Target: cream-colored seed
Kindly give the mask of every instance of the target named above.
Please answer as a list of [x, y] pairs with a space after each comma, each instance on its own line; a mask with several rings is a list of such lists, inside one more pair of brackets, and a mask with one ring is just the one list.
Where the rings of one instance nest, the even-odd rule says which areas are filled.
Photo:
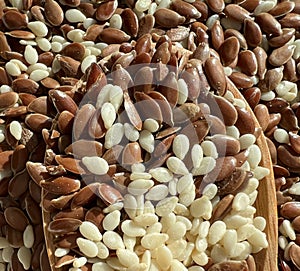
[[32, 21], [27, 24], [27, 27], [38, 37], [45, 37], [48, 33], [48, 29], [46, 25], [43, 22], [39, 21]]
[[51, 44], [49, 40], [45, 38], [41, 37], [37, 37], [36, 40], [37, 45], [42, 51], [47, 52], [51, 50]]
[[97, 263], [93, 263], [92, 267], [92, 271], [114, 271], [113, 268], [110, 267], [107, 263], [103, 262], [95, 262]]
[[22, 265], [25, 270], [28, 270], [30, 268], [31, 264], [31, 258], [32, 254], [30, 249], [25, 247], [26, 246], [23, 246], [19, 248], [17, 254], [18, 259]]
[[207, 220], [210, 219], [212, 212], [212, 206], [211, 202], [208, 197], [204, 196], [202, 196], [194, 201], [191, 205], [190, 207], [190, 211], [192, 216], [198, 218], [202, 217]]
[[256, 229], [256, 230], [248, 239], [248, 240], [250, 244], [258, 247], [267, 248], [268, 244], [268, 242], [266, 238], [266, 234]]
[[145, 249], [149, 249], [152, 250], [161, 246], [165, 243], [168, 239], [169, 238], [167, 234], [161, 233], [150, 233], [145, 235], [144, 235], [141, 240], [141, 244]]
[[178, 198], [174, 196], [170, 197], [168, 197], [162, 200], [157, 203], [156, 210], [155, 210], [157, 215], [162, 217], [167, 215], [174, 211], [175, 208], [178, 201]]
[[98, 252], [96, 256], [97, 257], [100, 259], [107, 259], [109, 256], [109, 250], [106, 245], [102, 242], [96, 242], [96, 247], [97, 245]]
[[94, 256], [95, 258], [98, 253], [98, 249], [97, 246], [93, 241], [89, 240], [80, 237], [76, 239], [76, 242], [79, 248], [79, 249], [85, 256], [93, 258]]
[[210, 157], [214, 158], [214, 159], [218, 158], [218, 152], [215, 145], [212, 141], [210, 141], [206, 140], [202, 142], [201, 145], [203, 152], [204, 155]]
[[214, 245], [220, 241], [223, 237], [226, 231], [226, 224], [222, 221], [215, 221], [210, 227], [208, 235], [208, 243], [212, 245]]
[[243, 241], [249, 238], [256, 230], [255, 226], [252, 224], [246, 224], [244, 225], [243, 225], [237, 229], [237, 240], [240, 241], [238, 242]]
[[49, 76], [49, 72], [45, 70], [38, 69], [33, 71], [32, 71], [29, 77], [32, 80], [37, 82], [42, 80], [43, 79], [44, 79]]
[[186, 233], [186, 228], [185, 224], [179, 221], [174, 224], [167, 230], [167, 234], [168, 234], [170, 239], [175, 240], [176, 240], [180, 239], [184, 237]]
[[83, 60], [81, 64], [81, 71], [84, 73], [87, 69], [92, 63], [96, 63], [97, 61], [96, 55], [92, 54], [87, 56], [83, 59]]
[[2, 258], [0, 262], [4, 262], [9, 263], [11, 262], [12, 256], [14, 252], [14, 248], [9, 246], [5, 248], [1, 251], [2, 253], [0, 258]]
[[207, 248], [208, 247], [207, 238], [199, 238], [199, 236], [198, 236], [195, 243], [196, 249], [200, 252], [205, 252], [205, 251]]
[[121, 212], [118, 210], [116, 210], [106, 215], [102, 222], [102, 227], [103, 225], [104, 230], [113, 230], [118, 226], [120, 222]]
[[132, 125], [128, 123], [125, 123], [124, 126], [124, 133], [126, 138], [130, 141], [134, 142], [138, 140], [139, 138], [139, 133], [137, 129]]
[[149, 172], [155, 180], [161, 183], [166, 183], [172, 180], [173, 179], [173, 175], [171, 171], [169, 169], [162, 167], [158, 167], [153, 169], [152, 170], [151, 168]]
[[8, 74], [12, 76], [19, 76], [21, 74], [21, 70], [20, 70], [19, 66], [10, 61], [5, 64], [5, 68]]
[[67, 20], [71, 23], [75, 23], [84, 22], [84, 21], [86, 18], [86, 17], [80, 10], [76, 9], [69, 9], [65, 12], [65, 16]]
[[179, 179], [177, 183], [176, 190], [177, 188], [177, 193], [181, 193], [187, 189], [194, 184], [194, 182], [192, 174], [187, 174], [189, 175], [185, 175], [180, 178]]
[[233, 138], [238, 139], [240, 138], [240, 133], [237, 127], [235, 126], [226, 126], [226, 133], [228, 136], [232, 136]]
[[121, 225], [122, 232], [131, 237], [139, 237], [144, 236], [146, 232], [144, 228], [138, 225], [131, 220], [124, 220]]
[[158, 131], [159, 127], [159, 124], [155, 119], [149, 118], [145, 120], [143, 124], [143, 128], [147, 130], [152, 133], [156, 133], [154, 132]]
[[76, 258], [73, 263], [73, 267], [78, 268], [82, 267], [83, 266], [87, 263], [87, 258], [85, 257], [78, 257], [80, 258]]
[[111, 103], [107, 102], [106, 103], [105, 102], [101, 108], [101, 116], [103, 120], [105, 128], [108, 129], [112, 126], [116, 118], [116, 114], [114, 106]]
[[206, 253], [204, 252], [200, 252], [196, 250], [194, 250], [192, 254], [192, 258], [195, 263], [202, 266], [206, 265], [208, 262], [208, 257]]
[[218, 191], [218, 187], [214, 184], [213, 183], [206, 185], [203, 190], [202, 195], [206, 196], [211, 200], [215, 197]]
[[123, 241], [120, 235], [117, 233], [113, 231], [106, 231], [103, 235], [103, 243], [110, 249], [115, 249], [113, 250], [120, 248], [125, 248]]
[[137, 255], [133, 252], [127, 249], [122, 248], [118, 248], [120, 249], [117, 249], [116, 254], [121, 264], [127, 267], [129, 267], [133, 265], [135, 265], [139, 263], [139, 259]]
[[16, 64], [20, 69], [20, 70], [25, 72], [26, 70], [27, 72], [27, 65], [26, 65], [21, 61], [17, 59], [11, 59], [10, 62]]
[[126, 249], [133, 251], [135, 247], [136, 243], [136, 237], [131, 237], [125, 234], [123, 236], [123, 241]]
[[211, 255], [210, 255], [214, 263], [215, 262], [219, 262], [226, 261], [227, 257], [227, 254], [224, 248], [219, 244], [217, 244], [213, 246], [211, 251]]
[[109, 130], [107, 130], [105, 137], [105, 143], [104, 145], [106, 149], [109, 149], [116, 145], [120, 143], [124, 135], [124, 128], [123, 124], [119, 123], [114, 123]]
[[141, 148], [142, 148], [149, 153], [152, 153], [154, 150], [154, 137], [152, 133], [150, 131], [146, 130], [143, 130], [140, 132], [139, 141]]
[[201, 164], [203, 157], [203, 152], [202, 148], [199, 144], [195, 144], [192, 148], [191, 152], [191, 156], [193, 164], [194, 169], [195, 168], [199, 168]]
[[31, 74], [34, 70], [42, 70], [47, 71], [48, 67], [45, 64], [41, 63], [38, 63], [31, 65], [27, 68], [26, 72], [27, 74]]
[[98, 175], [102, 175], [107, 173], [109, 168], [107, 161], [100, 157], [96, 156], [92, 156], [90, 157], [84, 157], [82, 158], [82, 162], [87, 168], [91, 173]]
[[288, 242], [288, 241], [286, 237], [281, 235], [280, 237], [279, 235], [278, 241], [279, 247], [283, 250], [285, 250], [286, 246], [287, 248]]
[[171, 252], [174, 260], [175, 259], [176, 259], [183, 253], [187, 246], [187, 241], [183, 239], [178, 239], [180, 240], [171, 241], [173, 242], [168, 242], [168, 244], [167, 246]]
[[145, 199], [148, 200], [158, 201], [163, 199], [168, 196], [169, 191], [167, 186], [163, 184], [161, 184], [153, 186], [145, 196]]
[[274, 134], [273, 135], [275, 140], [279, 143], [288, 144], [289, 142], [289, 136], [286, 130], [279, 128], [277, 128], [274, 132]]
[[30, 45], [28, 45], [25, 47], [24, 56], [25, 60], [30, 64], [34, 64], [37, 63], [38, 59], [38, 55], [37, 50]]
[[275, 94], [273, 91], [270, 91], [266, 92], [262, 92], [261, 96], [261, 100], [264, 101], [270, 101], [274, 99], [276, 95]]
[[148, 10], [149, 6], [150, 8], [151, 0], [138, 0], [135, 5], [135, 9], [140, 12], [144, 12], [144, 11]]
[[150, 173], [144, 172], [134, 172], [130, 174], [130, 180], [134, 181], [135, 180], [141, 179], [150, 180], [152, 177]]
[[15, 120], [10, 123], [9, 130], [11, 134], [16, 140], [20, 140], [22, 135], [22, 127], [19, 121], [15, 121]]
[[291, 222], [289, 220], [285, 219], [282, 223], [282, 225], [289, 239], [294, 241], [295, 239], [296, 241], [296, 235], [295, 231], [292, 226]]
[[251, 169], [255, 169], [258, 165], [260, 162], [262, 157], [261, 156], [261, 152], [260, 148], [256, 145], [253, 145], [248, 148], [249, 152], [249, 155], [247, 161], [249, 162]]
[[120, 15], [118, 14], [114, 14], [110, 19], [109, 24], [110, 22], [110, 27], [118, 29], [121, 29], [122, 27], [122, 19]]
[[51, 42], [51, 50], [56, 53], [62, 52], [60, 51], [63, 49], [63, 45], [61, 43], [57, 42]]
[[183, 160], [187, 153], [189, 149], [189, 139], [186, 135], [182, 134], [179, 134], [174, 138], [172, 148], [174, 153], [179, 159]]
[[202, 160], [200, 167], [196, 168], [193, 169], [192, 172], [194, 176], [204, 175], [207, 174], [213, 170], [216, 164], [216, 160], [212, 157], [204, 157]]
[[250, 203], [250, 200], [248, 195], [244, 193], [240, 192], [241, 193], [236, 194], [233, 200], [232, 204], [232, 208], [237, 211], [245, 210]]
[[177, 103], [180, 104], [184, 104], [186, 101], [188, 97], [188, 87], [186, 83], [183, 79], [179, 79], [178, 82], [178, 99]]
[[250, 134], [246, 134], [242, 135], [239, 139], [240, 145], [241, 150], [242, 150], [246, 149], [254, 144], [256, 140], [256, 137], [254, 135]]
[[134, 222], [138, 225], [143, 227], [147, 227], [152, 225], [158, 222], [158, 218], [155, 214], [151, 213], [144, 213], [134, 218]]
[[110, 100], [110, 93], [112, 90], [114, 86], [112, 84], [108, 84], [104, 86], [101, 90], [97, 97], [96, 108], [98, 109], [102, 107], [102, 106], [105, 102], [109, 102]]
[[135, 180], [131, 182], [130, 182], [127, 188], [128, 192], [133, 195], [141, 195], [146, 193], [150, 188], [154, 186], [154, 182], [153, 180], [145, 179], [137, 179], [139, 180]]
[[237, 231], [235, 230], [226, 230], [226, 231], [222, 239], [222, 243], [226, 252], [229, 256], [232, 254], [233, 254], [235, 245], [237, 242]]
[[66, 255], [70, 252], [70, 249], [64, 248], [59, 248], [59, 247], [55, 249], [54, 255], [57, 257], [62, 257]]
[[182, 161], [177, 157], [171, 157], [169, 158], [168, 158], [166, 163], [169, 170], [174, 173], [176, 174], [183, 175], [187, 175], [189, 172], [185, 165], [183, 161]]

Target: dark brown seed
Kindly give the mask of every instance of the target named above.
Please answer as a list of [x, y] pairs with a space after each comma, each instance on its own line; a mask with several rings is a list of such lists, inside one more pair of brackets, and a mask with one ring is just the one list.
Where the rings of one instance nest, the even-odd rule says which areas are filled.
[[108, 1], [100, 2], [100, 4], [97, 8], [95, 14], [96, 19], [100, 21], [105, 21], [111, 18], [111, 17], [114, 13], [118, 5], [118, 1], [114, 0], [112, 0]]
[[79, 159], [86, 156], [102, 156], [102, 150], [103, 148], [101, 143], [97, 141], [93, 141], [85, 140], [82, 139], [74, 142], [65, 149], [65, 153], [67, 154], [71, 154]]
[[69, 134], [73, 131], [72, 130], [74, 119], [74, 115], [68, 111], [64, 111], [59, 115], [58, 120], [58, 128], [60, 132], [60, 133], [65, 134]]
[[180, 26], [176, 28], [173, 28], [167, 31], [166, 34], [170, 39], [173, 42], [179, 42], [184, 40], [189, 37], [190, 32], [189, 34], [189, 29], [182, 26]]
[[176, 27], [181, 24], [185, 22], [186, 18], [180, 15], [176, 12], [172, 10], [166, 8], [162, 8], [157, 10], [156, 10], [155, 14], [154, 12], [155, 22], [158, 24], [163, 27], [170, 28]]
[[245, 260], [241, 261], [236, 261], [230, 260], [232, 261], [225, 261], [214, 265], [207, 270], [210, 271], [222, 271], [228, 269], [226, 270], [237, 271], [249, 271], [248, 266]]
[[45, 0], [44, 8], [45, 16], [49, 23], [54, 26], [59, 26], [63, 21], [64, 17], [64, 13], [61, 7], [56, 1], [50, 0]]
[[[176, 105], [178, 101], [178, 87], [177, 82], [176, 75], [174, 72], [170, 72], [165, 78], [161, 84], [159, 88], [159, 92], [166, 98], [172, 108], [174, 108]], [[188, 81], [187, 84], [189, 83]]]
[[288, 131], [299, 131], [298, 120], [293, 110], [289, 107], [287, 107], [281, 111], [281, 119], [279, 124], [280, 126]]
[[129, 92], [124, 92], [124, 104], [125, 110], [129, 119], [131, 123], [136, 129], [140, 131], [142, 128], [142, 121], [137, 110], [132, 102], [128, 93]]
[[294, 151], [290, 146], [286, 145], [280, 145], [277, 149], [278, 158], [284, 165], [288, 167], [295, 168], [300, 166], [300, 158], [299, 154]]
[[300, 154], [300, 137], [299, 135], [292, 132], [289, 132], [289, 137], [290, 143], [292, 147], [294, 150], [295, 151]]
[[209, 57], [206, 61], [204, 65], [205, 72], [208, 79], [210, 83], [212, 88], [221, 96], [225, 95], [226, 89], [226, 80], [224, 70], [220, 60], [214, 57]]
[[107, 184], [103, 183], [101, 183], [98, 189], [98, 191], [99, 195], [104, 202], [105, 203], [108, 205], [113, 204], [119, 201], [122, 201], [123, 199], [122, 195], [121, 194], [118, 190], [111, 186]]
[[[56, 263], [55, 264], [55, 268], [62, 268], [64, 266], [69, 265], [73, 263], [75, 259], [75, 256], [67, 255], [64, 256], [58, 259]], [[62, 248], [73, 248], [70, 246], [64, 246], [64, 242], [62, 246], [62, 242], [58, 242], [57, 245]], [[74, 244], [76, 244], [76, 239], [75, 239], [71, 241], [74, 241]], [[79, 235], [75, 237], [77, 238], [81, 236], [79, 236]], [[64, 240], [67, 238], [63, 239]]]
[[271, 101], [267, 102], [266, 105], [268, 107], [269, 113], [279, 113], [283, 110], [289, 106], [289, 103], [285, 100], [281, 98], [276, 97]]
[[19, 96], [16, 92], [7, 92], [5, 93], [1, 93], [0, 96], [0, 110], [2, 110], [13, 106], [17, 103]]
[[287, 44], [283, 46], [275, 49], [276, 50], [273, 50], [268, 59], [270, 64], [276, 67], [278, 67], [288, 62], [291, 58], [294, 52], [296, 46], [295, 45], [291, 45]]
[[232, 202], [234, 198], [234, 196], [230, 194], [222, 198], [217, 204], [213, 210], [212, 216], [210, 220], [212, 221], [212, 223], [217, 220], [222, 220], [231, 209]]
[[58, 112], [59, 113], [60, 113], [66, 110], [75, 115], [78, 108], [76, 104], [72, 98], [65, 93], [61, 91], [54, 89], [49, 91], [49, 95], [52, 100], [52, 101]]
[[181, 15], [187, 18], [191, 18], [196, 19], [201, 17], [201, 13], [192, 5], [182, 0], [174, 0], [176, 1], [172, 1], [171, 6], [172, 9], [177, 12]]
[[33, 113], [26, 116], [25, 121], [26, 125], [33, 131], [39, 133], [44, 129], [50, 129], [52, 125], [52, 119], [42, 114], [37, 113]]
[[71, 193], [77, 191], [80, 187], [81, 184], [79, 180], [67, 177], [59, 177], [52, 180], [46, 181], [41, 181], [40, 183], [43, 188], [47, 191], [53, 194], [60, 195], [70, 194]]
[[219, 50], [220, 46], [223, 44], [224, 40], [224, 34], [223, 29], [221, 25], [219, 20], [216, 20], [216, 21], [213, 25], [211, 29], [211, 38], [212, 44], [215, 50]]
[[166, 64], [168, 63], [170, 59], [171, 53], [169, 49], [169, 44], [168, 42], [164, 42], [158, 47], [153, 56], [151, 60], [152, 63], [159, 63]]
[[228, 66], [233, 63], [236, 59], [238, 55], [240, 47], [238, 39], [236, 37], [232, 36], [232, 37], [227, 38], [222, 44], [219, 49], [219, 54], [222, 62], [224, 66]]
[[61, 211], [54, 215], [53, 220], [55, 220], [63, 218], [71, 218], [80, 220], [84, 220], [85, 215], [86, 211], [87, 210], [82, 207], [78, 207], [78, 208], [71, 210], [70, 209], [64, 210]]
[[266, 70], [267, 72], [266, 65], [266, 61], [268, 56], [264, 49], [258, 46], [253, 51], [254, 55], [255, 54], [257, 61], [257, 75], [258, 75], [260, 80], [263, 80], [265, 76]]
[[293, 219], [300, 215], [300, 202], [296, 201], [292, 202], [288, 202], [282, 205], [280, 209], [280, 215], [284, 217], [285, 218], [289, 219]]
[[155, 19], [153, 15], [149, 14], [146, 15], [140, 19], [139, 23], [139, 27], [138, 36], [139, 37], [143, 36], [145, 34], [149, 34], [153, 28], [155, 23]]
[[261, 30], [259, 25], [252, 20], [250, 19], [245, 19], [244, 24], [244, 35], [247, 42], [248, 46], [252, 47], [256, 47], [260, 45], [262, 41], [262, 35]]
[[[269, 39], [268, 40], [268, 44], [273, 47], [279, 47], [283, 46], [289, 42], [294, 35], [295, 33], [295, 29], [291, 28], [286, 28], [282, 29], [282, 34], [278, 36], [272, 37]], [[291, 2], [282, 2], [285, 3], [293, 3]]]
[[257, 75], [256, 74], [258, 69], [258, 65], [256, 57], [254, 53], [250, 50], [243, 50], [245, 51], [241, 51], [238, 56], [238, 64], [237, 64], [241, 69], [242, 72], [249, 76]]
[[82, 60], [84, 56], [85, 50], [84, 46], [79, 43], [75, 42], [70, 44], [66, 46], [65, 46], [61, 52], [62, 55], [70, 57], [78, 61], [82, 61]]
[[85, 170], [82, 167], [80, 161], [72, 157], [64, 156], [60, 155], [56, 155], [55, 157], [55, 161], [60, 165], [61, 165], [68, 171], [75, 174], [82, 175], [80, 174], [85, 174]]
[[297, 268], [299, 269], [300, 267], [300, 262], [299, 258], [300, 260], [299, 254], [300, 256], [300, 246], [296, 245], [298, 244], [293, 244], [289, 249], [289, 256], [291, 259], [291, 260], [296, 267]]
[[245, 19], [250, 19], [250, 14], [247, 10], [240, 6], [236, 4], [230, 4], [225, 7], [224, 12], [226, 15], [242, 23]]
[[192, 5], [201, 13], [201, 17], [197, 20], [204, 21], [208, 18], [208, 13], [209, 13], [207, 4], [206, 3], [201, 1], [202, 0], [197, 0], [192, 3]]
[[41, 224], [42, 222], [41, 209], [38, 203], [29, 195], [27, 195], [25, 199], [25, 208], [28, 216], [32, 224], [37, 225]]
[[296, 13], [291, 12], [286, 15], [281, 19], [279, 21], [282, 27], [285, 28], [294, 28], [296, 29], [300, 27], [300, 15]]
[[248, 76], [245, 74], [241, 72], [233, 72], [229, 77], [232, 82], [234, 83], [237, 88], [251, 88], [253, 86], [253, 82], [250, 76]]
[[62, 218], [50, 222], [47, 229], [50, 233], [60, 235], [65, 234], [76, 231], [78, 228], [82, 223], [80, 220], [72, 218]]
[[235, 125], [239, 130], [241, 134], [241, 135], [246, 134], [254, 134], [255, 128], [255, 123], [250, 113], [250, 112], [243, 108], [237, 107], [236, 107], [238, 114], [238, 118]]
[[28, 188], [30, 177], [27, 171], [28, 170], [24, 170], [13, 176], [9, 183], [8, 190], [9, 194], [12, 198], [16, 199], [18, 198], [28, 190]]
[[254, 108], [254, 112], [257, 119], [263, 131], [265, 131], [267, 129], [270, 119], [268, 110], [267, 106], [263, 105], [264, 104], [259, 104]]
[[132, 37], [136, 37], [138, 33], [138, 29], [139, 27], [137, 15], [129, 8], [125, 8], [121, 14], [122, 20], [123, 22], [122, 27], [125, 32]]
[[233, 36], [235, 36], [238, 40], [240, 44], [240, 47], [243, 49], [247, 50], [248, 48], [248, 46], [245, 38], [243, 34], [240, 32], [234, 29], [226, 29], [224, 33], [224, 37], [227, 38]]
[[104, 128], [104, 123], [101, 116], [101, 109], [97, 109], [91, 117], [89, 123], [87, 124], [88, 126], [88, 132], [91, 138], [100, 138], [104, 137], [106, 130], [105, 126]]
[[243, 91], [243, 95], [244, 97], [247, 101], [251, 108], [254, 109], [254, 108], [258, 103], [260, 99], [261, 93], [260, 89], [256, 87], [251, 87], [253, 88], [249, 88]]
[[130, 36], [121, 30], [114, 28], [106, 28], [102, 30], [99, 36], [100, 39], [104, 42], [111, 44], [115, 43], [120, 44], [124, 42], [126, 42], [130, 40]]
[[18, 79], [13, 80], [12, 85], [12, 89], [16, 92], [21, 93], [19, 92], [34, 94], [36, 93], [39, 87], [39, 84], [31, 79], [20, 78]]
[[260, 14], [256, 16], [256, 21], [259, 25], [261, 27], [262, 31], [266, 33], [266, 34], [281, 35], [282, 33], [281, 25], [280, 24], [271, 14], [267, 13], [260, 13]]
[[217, 13], [221, 13], [224, 9], [225, 8], [225, 4], [223, 0], [208, 0], [207, 3], [207, 4], [211, 10]]
[[15, 149], [11, 157], [11, 168], [14, 173], [20, 172], [21, 171], [26, 167], [26, 163], [28, 159], [29, 153], [27, 148], [23, 144], [19, 144]]
[[221, 156], [228, 156], [237, 155], [240, 151], [240, 144], [238, 140], [230, 136], [224, 135], [217, 135], [217, 134], [213, 136], [210, 139], [215, 145], [218, 151], [220, 157]]
[[22, 210], [16, 207], [9, 207], [4, 210], [4, 215], [7, 223], [14, 229], [18, 231], [23, 232], [29, 223], [29, 221], [27, 217], [25, 215]]
[[65, 56], [58, 56], [57, 59], [58, 60], [62, 70], [67, 77], [76, 77], [80, 71], [80, 69], [79, 68], [81, 63], [71, 57]]
[[5, 12], [2, 17], [2, 21], [5, 27], [10, 30], [18, 30], [22, 29], [26, 27], [28, 22], [28, 18], [26, 14], [20, 12], [14, 9], [10, 9]]
[[246, 148], [246, 150], [242, 151], [239, 153], [233, 156], [236, 158], [237, 162], [237, 167], [241, 167], [245, 162], [248, 158], [249, 154], [249, 152]]

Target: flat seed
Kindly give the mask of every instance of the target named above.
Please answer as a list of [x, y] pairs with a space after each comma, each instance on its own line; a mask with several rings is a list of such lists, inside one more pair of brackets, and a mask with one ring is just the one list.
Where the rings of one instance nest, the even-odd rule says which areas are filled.
[[121, 237], [118, 233], [111, 231], [106, 231], [103, 235], [103, 243], [110, 249], [117, 250], [115, 249], [125, 248], [124, 244]]
[[20, 140], [22, 135], [22, 128], [21, 124], [17, 121], [12, 121], [10, 124], [9, 128], [10, 130], [11, 135], [17, 140]]
[[18, 259], [21, 263], [22, 264], [24, 269], [27, 270], [30, 268], [31, 262], [31, 256], [32, 254], [30, 249], [23, 246], [18, 250], [17, 254], [18, 258]]
[[169, 170], [174, 173], [176, 174], [185, 175], [189, 173], [188, 170], [185, 165], [179, 158], [175, 157], [170, 157], [169, 159], [168, 157], [167, 163], [166, 161]]
[[24, 231], [23, 236], [23, 242], [25, 247], [28, 248], [32, 248], [33, 244], [34, 244], [35, 238], [33, 228], [31, 225], [27, 225], [27, 226]]
[[28, 219], [25, 215], [22, 210], [16, 207], [9, 207], [5, 209], [4, 214], [6, 221], [11, 227], [21, 232], [23, 232], [26, 228], [29, 223], [29, 221]]
[[165, 243], [168, 239], [169, 238], [167, 234], [161, 233], [149, 233], [142, 237], [141, 242], [142, 246], [147, 249], [154, 249], [159, 247]]
[[51, 181], [41, 181], [40, 184], [43, 188], [51, 193], [53, 193], [59, 195], [68, 194], [77, 191], [80, 187], [80, 181], [76, 179], [65, 177], [59, 177]]
[[89, 240], [94, 241], [101, 241], [102, 239], [102, 235], [99, 230], [99, 229], [96, 225], [91, 222], [87, 221], [83, 221], [81, 225], [79, 226], [79, 230], [82, 235]]
[[103, 175], [107, 173], [109, 169], [108, 163], [102, 158], [95, 156], [91, 156], [93, 157], [84, 157], [82, 158], [82, 162], [87, 168], [91, 173], [99, 175]]
[[97, 256], [98, 252], [98, 248], [96, 244], [92, 241], [82, 238], [77, 238], [76, 242], [78, 246], [80, 251], [86, 256], [91, 258]]
[[135, 265], [139, 263], [139, 259], [137, 255], [134, 252], [127, 249], [119, 248], [118, 250], [117, 248], [116, 254], [121, 264], [127, 267], [129, 267], [133, 265]]
[[116, 210], [112, 212], [105, 216], [102, 223], [104, 230], [108, 231], [112, 231], [119, 225], [120, 221], [121, 214], [120, 211]]
[[28, 45], [25, 47], [24, 56], [26, 61], [30, 64], [34, 64], [38, 62], [38, 55], [37, 50], [30, 45]]

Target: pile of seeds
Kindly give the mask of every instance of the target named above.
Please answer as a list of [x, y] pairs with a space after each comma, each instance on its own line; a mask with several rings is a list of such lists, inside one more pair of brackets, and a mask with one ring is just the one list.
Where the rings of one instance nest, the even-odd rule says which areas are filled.
[[267, 138], [273, 162], [279, 214], [279, 270], [300, 270], [299, 135], [299, 102], [298, 92], [300, 69], [300, 1], [254, 0], [234, 1], [212, 0], [140, 0], [136, 1], [0, 0], [0, 228], [0, 270], [50, 270], [42, 229], [41, 205], [48, 221], [46, 235], [55, 256], [54, 267], [74, 270], [187, 270], [192, 271], [211, 270], [256, 270], [252, 255], [267, 247], [264, 218], [255, 216], [256, 210], [253, 205], [257, 196], [259, 181], [269, 174], [269, 170], [260, 166], [261, 153], [255, 142], [259, 133], [243, 101], [234, 97], [227, 89], [231, 81], [241, 92], [252, 108]]

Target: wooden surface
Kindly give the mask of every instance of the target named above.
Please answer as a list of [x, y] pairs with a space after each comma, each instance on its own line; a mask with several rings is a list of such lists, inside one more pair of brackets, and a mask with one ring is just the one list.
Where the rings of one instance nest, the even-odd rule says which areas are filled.
[[[257, 271], [274, 271], [278, 270], [277, 264], [278, 254], [278, 230], [277, 207], [274, 176], [273, 174], [271, 158], [269, 152], [267, 145], [266, 140], [262, 131], [261, 131], [257, 139], [256, 143], [260, 148], [262, 155], [262, 159], [259, 165], [270, 169], [270, 174], [260, 181], [260, 184], [258, 188], [258, 196], [256, 201], [255, 206], [257, 210], [257, 216], [264, 216], [267, 222], [265, 232], [267, 235], [267, 239], [269, 244], [268, 248], [263, 250], [258, 253], [253, 255], [255, 259], [257, 267]], [[252, 115], [255, 120], [256, 124], [258, 128], [260, 127], [258, 122], [253, 112], [241, 94], [230, 80], [228, 80], [227, 85], [228, 89], [232, 92], [235, 97], [241, 99], [245, 101], [247, 105], [247, 109]]]

